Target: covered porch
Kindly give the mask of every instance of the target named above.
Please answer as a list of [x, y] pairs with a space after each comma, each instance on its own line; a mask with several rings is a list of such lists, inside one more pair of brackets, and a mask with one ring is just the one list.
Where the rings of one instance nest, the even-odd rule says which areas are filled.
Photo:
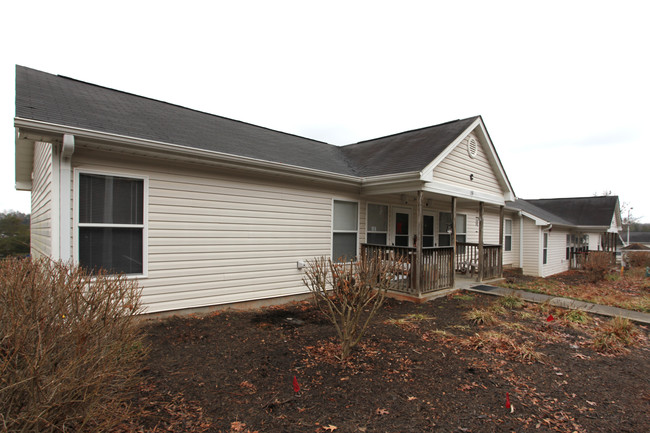
[[[360, 256], [362, 260], [377, 255], [386, 260], [400, 259], [403, 264], [401, 274], [394, 276], [393, 291], [416, 297], [421, 297], [440, 291], [453, 288], [460, 284], [468, 284], [501, 277], [503, 270], [504, 220], [504, 205], [430, 194], [423, 191], [417, 191], [411, 194], [399, 194], [399, 204], [391, 205], [389, 228], [373, 226], [373, 215], [371, 209], [372, 203], [384, 201], [379, 197], [369, 198], [367, 210], [366, 242], [360, 244]], [[413, 214], [412, 223], [406, 212], [409, 204]], [[489, 208], [489, 219], [485, 211]], [[490, 235], [487, 243], [486, 231]]]

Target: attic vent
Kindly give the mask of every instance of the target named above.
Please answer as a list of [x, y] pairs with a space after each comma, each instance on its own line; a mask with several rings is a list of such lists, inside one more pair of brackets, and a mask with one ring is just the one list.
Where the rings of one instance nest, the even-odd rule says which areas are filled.
[[467, 147], [468, 153], [471, 158], [475, 158], [477, 154], [478, 150], [478, 144], [476, 139], [472, 138], [470, 138], [467, 144]]

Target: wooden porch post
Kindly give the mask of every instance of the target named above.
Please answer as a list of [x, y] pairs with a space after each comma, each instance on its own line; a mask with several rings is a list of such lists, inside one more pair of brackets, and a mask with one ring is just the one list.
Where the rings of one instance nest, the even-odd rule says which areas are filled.
[[421, 293], [422, 257], [422, 248], [423, 226], [423, 193], [420, 189], [417, 193], [416, 220], [416, 237], [415, 268], [415, 281], [414, 288], [419, 297]]
[[[499, 241], [500, 247], [499, 256], [498, 261], [499, 259], [499, 278], [503, 277], [503, 263], [504, 241], [504, 206], [500, 206], [500, 214], [499, 237]], [[512, 235], [511, 238], [512, 240]]]
[[457, 247], [456, 244], [456, 197], [451, 196], [451, 214], [452, 222], [451, 220], [452, 227], [451, 244], [453, 247], [452, 253], [450, 274], [451, 276], [451, 283], [452, 289], [455, 285], [456, 256]]
[[484, 233], [483, 234], [484, 228], [483, 220], [484, 218], [484, 202], [480, 201], [479, 204], [479, 243], [478, 250], [479, 254], [478, 267], [479, 265], [478, 280], [479, 282], [483, 280], [484, 270], [484, 243], [483, 239]]

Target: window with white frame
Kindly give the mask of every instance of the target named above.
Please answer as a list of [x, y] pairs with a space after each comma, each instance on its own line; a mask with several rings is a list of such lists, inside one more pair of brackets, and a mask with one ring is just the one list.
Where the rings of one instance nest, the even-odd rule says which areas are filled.
[[144, 274], [144, 205], [145, 180], [141, 178], [134, 178], [86, 173], [80, 173], [78, 179], [78, 258], [80, 266], [94, 272], [102, 268], [110, 273]]
[[505, 219], [504, 222], [504, 251], [512, 251], [512, 220], [510, 219]]
[[367, 243], [375, 245], [387, 245], [388, 235], [388, 206], [376, 204], [368, 204], [367, 209]]
[[549, 234], [548, 233], [544, 233], [543, 236], [543, 264], [547, 264], [548, 254], [548, 238]]
[[338, 262], [355, 260], [357, 253], [358, 225], [358, 203], [338, 200], [334, 200], [333, 207], [333, 226], [332, 249], [332, 259]]
[[[439, 219], [439, 232], [438, 236], [439, 242], [439, 246], [451, 246], [451, 235], [449, 232], [451, 229], [451, 224], [452, 218], [451, 213], [441, 212]], [[466, 242], [467, 216], [463, 214], [456, 214], [456, 242]]]
[[435, 228], [434, 220], [434, 216], [425, 214], [423, 217], [422, 245], [422, 247], [434, 247], [434, 226]]

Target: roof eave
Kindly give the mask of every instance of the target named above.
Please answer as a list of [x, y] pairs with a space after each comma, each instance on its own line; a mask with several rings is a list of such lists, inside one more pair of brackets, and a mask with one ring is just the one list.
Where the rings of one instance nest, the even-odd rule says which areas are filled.
[[192, 148], [181, 145], [103, 132], [81, 128], [16, 117], [13, 125], [20, 130], [33, 132], [37, 134], [52, 134], [56, 137], [63, 134], [71, 134], [82, 139], [107, 143], [111, 146], [117, 148], [127, 146], [131, 150], [140, 150], [158, 154], [162, 153], [171, 158], [188, 159], [197, 159], [203, 162], [207, 161], [277, 173], [288, 173], [304, 177], [316, 178], [357, 187], [361, 185], [361, 177], [337, 173], [248, 157], [201, 149]]

